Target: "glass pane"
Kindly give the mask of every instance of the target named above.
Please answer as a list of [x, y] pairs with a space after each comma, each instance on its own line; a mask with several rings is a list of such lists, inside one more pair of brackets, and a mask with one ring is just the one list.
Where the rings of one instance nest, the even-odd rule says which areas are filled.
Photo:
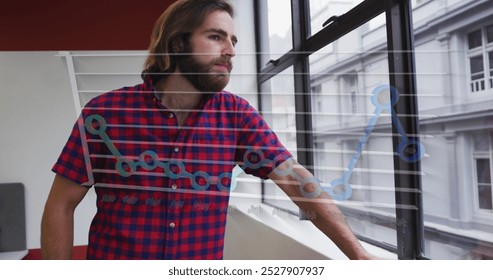
[[[442, 18], [439, 12], [454, 7], [464, 11], [462, 20], [478, 20], [477, 15], [474, 11], [474, 1], [428, 1], [413, 11], [415, 34], [415, 49], [418, 104], [420, 119], [420, 127], [421, 143], [425, 152], [421, 160], [424, 231], [424, 256], [433, 259], [493, 259], [493, 211], [478, 211], [478, 195], [480, 207], [487, 207], [491, 200], [490, 188], [491, 183], [478, 185], [478, 173], [488, 169], [485, 162], [475, 162], [479, 158], [489, 159], [490, 146], [488, 133], [491, 129], [491, 119], [493, 104], [493, 96], [484, 99], [480, 102], [472, 102], [468, 91], [472, 88], [479, 91], [483, 86], [480, 79], [484, 82], [484, 55], [469, 57], [470, 73], [454, 63], [468, 57], [468, 51], [456, 51], [455, 40], [466, 41], [469, 49], [480, 47], [482, 36], [480, 29], [457, 38], [447, 37], [433, 42], [421, 37], [431, 31], [422, 29], [425, 23]], [[458, 22], [449, 22], [435, 30], [454, 26]], [[489, 175], [481, 174], [480, 180], [490, 180]], [[493, 8], [493, 2], [488, 1], [487, 9]], [[473, 83], [469, 84], [469, 75], [472, 75]], [[466, 24], [461, 28], [469, 28]]]
[[322, 29], [323, 23], [333, 16], [338, 16], [343, 14], [347, 12], [362, 2], [364, 0], [310, 0], [311, 29], [313, 35]]
[[485, 210], [493, 210], [492, 203], [492, 189], [491, 184], [480, 184], [478, 187], [478, 194], [479, 208]]
[[491, 182], [490, 169], [490, 163], [489, 159], [478, 159], [476, 160], [477, 164], [477, 177], [478, 183], [483, 184], [490, 184]]
[[489, 59], [490, 79], [489, 78], [490, 84], [489, 82], [490, 89], [493, 89], [493, 52], [489, 52]]
[[[261, 89], [262, 115], [271, 128], [274, 130], [281, 142], [293, 155], [296, 159], [297, 144], [296, 139], [296, 115], [295, 111], [294, 78], [293, 67], [287, 69], [261, 85]], [[264, 186], [264, 198], [266, 202], [272, 203], [279, 207], [298, 213], [298, 208], [274, 183], [267, 181]]]
[[392, 124], [389, 116], [390, 108], [389, 71], [386, 51], [370, 53], [360, 42], [368, 43], [368, 47], [378, 45], [385, 49], [387, 40], [385, 23], [377, 28], [373, 34], [368, 34], [366, 26], [354, 30], [333, 43], [333, 50], [342, 50], [338, 52], [321, 50], [310, 56], [312, 96], [312, 114], [314, 145], [315, 175], [326, 189], [339, 203], [340, 208], [344, 212], [353, 231], [360, 236], [379, 242], [396, 246], [394, 178], [392, 131]]
[[474, 152], [479, 153], [477, 152], [487, 153], [489, 152], [490, 146], [491, 145], [490, 140], [488, 136], [488, 134], [483, 131], [478, 132], [474, 133]]
[[270, 60], [276, 60], [284, 54], [292, 49], [292, 32], [291, 9], [291, 0], [265, 0], [261, 1], [258, 1], [259, 5], [259, 12], [263, 18], [261, 25], [262, 32], [268, 32], [263, 34], [261, 50], [262, 50], [262, 63], [261, 67], [263, 68]]
[[470, 63], [472, 78], [473, 80], [480, 79], [484, 78], [484, 73], [483, 56], [481, 55], [482, 56], [478, 56], [470, 58]]
[[487, 37], [487, 41], [488, 43], [492, 43], [493, 41], [493, 25], [491, 25], [486, 28]]
[[489, 52], [489, 62], [490, 76], [492, 76], [493, 70], [493, 52]]
[[482, 45], [482, 37], [481, 30], [477, 30], [468, 34], [468, 37], [469, 49], [472, 49], [478, 47]]

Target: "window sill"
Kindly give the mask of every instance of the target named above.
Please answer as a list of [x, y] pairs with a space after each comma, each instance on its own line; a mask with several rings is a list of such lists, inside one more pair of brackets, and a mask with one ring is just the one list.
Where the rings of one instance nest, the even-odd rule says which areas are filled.
[[[348, 259], [336, 246], [333, 242], [329, 239], [309, 221], [300, 221], [298, 217], [287, 213], [252, 199], [236, 197], [232, 197], [230, 204], [233, 211], [230, 211], [230, 215], [241, 215], [258, 222], [267, 230], [291, 239], [308, 250], [312, 250], [323, 256], [327, 259], [344, 260]], [[364, 248], [374, 255], [383, 259], [395, 260], [397, 258], [396, 254], [367, 243], [361, 242]], [[284, 252], [278, 251], [279, 259], [285, 259]], [[290, 244], [285, 245], [286, 250], [289, 250]], [[257, 238], [262, 236], [255, 236]]]

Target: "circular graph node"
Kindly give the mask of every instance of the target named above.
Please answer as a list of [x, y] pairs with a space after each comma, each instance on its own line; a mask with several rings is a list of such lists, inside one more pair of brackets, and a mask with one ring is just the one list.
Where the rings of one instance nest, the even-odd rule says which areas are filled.
[[398, 102], [399, 98], [399, 94], [398, 90], [394, 87], [389, 85], [382, 85], [375, 88], [372, 93], [371, 100], [373, 104], [377, 109], [382, 110], [388, 110]]
[[[86, 118], [85, 122], [85, 126], [88, 132], [94, 135], [101, 135], [106, 131], [107, 125], [106, 121], [105, 120], [102, 116], [95, 114], [97, 115], [91, 115]], [[93, 126], [97, 124], [97, 127]]]
[[[185, 167], [183, 163], [181, 162], [173, 161], [169, 161], [165, 166], [165, 171], [167, 176], [171, 179], [178, 179], [182, 177], [182, 175], [185, 171]], [[178, 172], [177, 170], [178, 168]]]
[[278, 161], [284, 159], [282, 158], [275, 158], [273, 164], [273, 166], [278, 166], [273, 170], [277, 175], [282, 176], [286, 176], [292, 174], [294, 165], [294, 159], [292, 158], [287, 159], [285, 162], [287, 162], [288, 166], [287, 168], [283, 170], [279, 168], [279, 167], [277, 164]]
[[330, 187], [324, 188], [327, 193], [335, 200], [339, 200], [340, 201], [349, 199], [352, 193], [352, 189], [349, 183], [341, 179], [336, 179], [331, 182]]
[[[218, 176], [217, 182], [217, 186], [219, 190], [224, 191], [234, 191], [234, 190], [236, 187], [236, 180], [233, 180], [232, 178], [232, 174], [229, 172], [225, 172]], [[227, 180], [230, 182], [229, 184], [225, 183], [223, 185], [223, 180]], [[227, 187], [228, 184], [231, 187]]]
[[[192, 186], [195, 190], [202, 191], [206, 190], [208, 189], [210, 185], [209, 174], [205, 172], [201, 171], [198, 171], [194, 173], [190, 179], [191, 179]], [[202, 181], [206, 181], [205, 182], [204, 186], [197, 181], [201, 179], [205, 179]]]
[[[305, 179], [300, 182], [300, 191], [305, 198], [315, 198], [319, 196], [322, 192], [322, 188], [319, 181], [314, 177], [310, 177]], [[313, 184], [315, 185], [315, 189], [314, 190], [309, 192], [305, 190], [305, 186], [306, 188], [308, 184]]]
[[264, 158], [264, 153], [260, 150], [259, 150], [250, 149], [245, 152], [243, 159], [244, 163], [247, 168], [253, 169], [257, 169], [263, 165], [265, 157]]
[[424, 149], [425, 151], [424, 145], [418, 141], [413, 139], [410, 140], [401, 142], [397, 148], [399, 156], [403, 161], [408, 162], [416, 162], [422, 159], [424, 154]]
[[153, 170], [157, 168], [159, 164], [159, 161], [157, 153], [153, 151], [148, 150], [148, 151], [143, 152], [139, 157], [140, 166], [145, 170], [149, 171]]
[[129, 159], [126, 159], [122, 157], [119, 157], [116, 164], [116, 168], [119, 174], [124, 177], [128, 177], [132, 175], [136, 170], [136, 166], [135, 162]]

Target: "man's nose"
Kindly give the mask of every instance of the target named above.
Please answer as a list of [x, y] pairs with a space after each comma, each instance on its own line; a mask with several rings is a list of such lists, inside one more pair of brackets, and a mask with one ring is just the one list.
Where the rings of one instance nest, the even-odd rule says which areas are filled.
[[224, 47], [223, 51], [223, 55], [229, 56], [230, 57], [234, 57], [236, 54], [235, 46], [233, 42], [231, 40], [227, 40]]

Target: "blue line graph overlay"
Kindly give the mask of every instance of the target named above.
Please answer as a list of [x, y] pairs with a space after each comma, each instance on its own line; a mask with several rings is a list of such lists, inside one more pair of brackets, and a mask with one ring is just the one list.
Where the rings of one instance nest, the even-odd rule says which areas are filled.
[[[338, 200], [346, 200], [352, 195], [352, 189], [349, 180], [360, 156], [371, 135], [376, 124], [382, 112], [386, 111], [392, 115], [392, 123], [401, 139], [399, 146], [398, 144], [397, 152], [401, 160], [408, 162], [415, 162], [421, 160], [425, 152], [424, 146], [418, 141], [413, 139], [409, 139], [402, 127], [402, 125], [395, 112], [393, 106], [399, 101], [399, 92], [395, 87], [387, 85], [383, 85], [374, 89], [371, 97], [371, 101], [375, 107], [373, 115], [369, 121], [364, 134], [360, 139], [357, 147], [346, 169], [341, 178], [338, 178], [331, 181], [329, 187], [323, 187], [332, 198]], [[388, 97], [390, 93], [390, 100]]]
[[[192, 174], [186, 171], [184, 163], [177, 161], [160, 161], [157, 153], [151, 150], [147, 150], [140, 154], [139, 159], [136, 161], [123, 157], [119, 150], [114, 145], [106, 132], [107, 124], [104, 118], [99, 115], [95, 114], [87, 117], [84, 125], [89, 133], [99, 136], [108, 148], [112, 154], [117, 160], [115, 168], [120, 175], [124, 177], [132, 176], [140, 166], [143, 170], [152, 171], [159, 167], [163, 168], [167, 177], [174, 180], [182, 178], [188, 178], [190, 181], [194, 189], [200, 191], [207, 190], [213, 182], [211, 176], [207, 173], [203, 171], [198, 171]], [[218, 176], [214, 181], [217, 185], [218, 189], [222, 191], [228, 191], [236, 189], [236, 182], [232, 182], [229, 187], [222, 183], [222, 180], [232, 178], [232, 174], [231, 172], [224, 172]], [[203, 179], [203, 183], [205, 179], [205, 184], [198, 183], [199, 179]], [[238, 172], [236, 170], [233, 174], [237, 176]]]

